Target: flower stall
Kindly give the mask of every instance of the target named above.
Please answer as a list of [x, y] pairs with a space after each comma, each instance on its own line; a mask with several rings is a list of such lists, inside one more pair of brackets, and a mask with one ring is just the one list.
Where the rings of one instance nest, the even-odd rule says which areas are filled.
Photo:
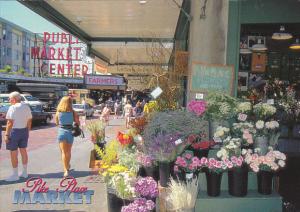
[[[274, 194], [277, 201], [280, 197], [273, 192], [273, 180], [276, 173], [286, 166], [286, 156], [277, 149], [280, 132], [280, 122], [276, 117], [277, 107], [264, 103], [259, 103], [254, 105], [250, 102], [244, 102], [224, 94], [213, 93], [209, 95], [207, 100], [194, 100], [188, 103], [187, 109], [178, 109], [158, 111], [153, 111], [146, 116], [131, 122], [132, 129], [117, 134], [116, 139], [107, 143], [104, 148], [94, 148], [101, 159], [99, 172], [107, 185], [108, 204], [111, 211], [153, 211], [157, 206], [162, 211], [196, 211], [200, 208], [205, 208], [208, 203], [207, 198], [213, 198], [218, 201], [225, 197], [234, 204], [238, 201], [245, 201], [257, 196], [262, 201], [274, 200], [267, 197]], [[279, 205], [271, 203], [272, 208]]]

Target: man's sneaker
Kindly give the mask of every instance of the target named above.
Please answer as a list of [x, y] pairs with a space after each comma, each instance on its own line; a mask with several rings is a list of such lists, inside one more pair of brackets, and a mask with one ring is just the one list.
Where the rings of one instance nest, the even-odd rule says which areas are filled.
[[15, 175], [12, 175], [6, 179], [4, 180], [8, 182], [18, 181], [19, 180], [19, 176]]
[[27, 172], [21, 172], [23, 173], [19, 174], [19, 177], [26, 178], [28, 178], [28, 176]]

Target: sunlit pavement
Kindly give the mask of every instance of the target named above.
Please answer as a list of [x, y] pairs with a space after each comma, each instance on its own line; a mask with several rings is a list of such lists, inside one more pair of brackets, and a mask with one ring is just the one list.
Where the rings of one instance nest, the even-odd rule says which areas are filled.
[[[91, 204], [85, 204], [85, 198], [83, 198], [83, 204], [12, 204], [15, 190], [20, 190], [25, 187], [24, 179], [18, 181], [14, 183], [8, 183], [3, 180], [11, 174], [11, 169], [9, 157], [9, 152], [5, 150], [5, 145], [2, 145], [2, 149], [0, 151], [0, 198], [1, 212], [4, 208], [6, 210], [2, 212], [17, 211], [57, 210], [68, 211], [96, 211], [103, 212], [107, 211], [106, 194], [105, 186], [96, 172], [89, 169], [90, 152], [93, 148], [93, 144], [89, 140], [89, 134], [85, 131], [85, 138], [76, 138], [73, 144], [71, 166], [72, 170], [70, 175], [74, 176], [78, 182], [77, 186], [86, 187], [90, 190], [94, 190], [94, 193]], [[56, 140], [57, 130], [55, 124], [46, 126], [34, 127], [30, 133], [30, 137], [28, 150], [29, 158], [29, 163], [28, 167], [29, 177], [41, 177], [46, 182], [46, 186], [51, 190], [58, 188], [63, 174], [60, 158], [60, 151]], [[124, 119], [114, 119], [113, 116], [106, 128], [106, 140], [108, 141], [116, 137], [116, 133], [125, 129], [124, 124], [125, 124]], [[21, 170], [21, 166], [19, 164], [19, 170]]]

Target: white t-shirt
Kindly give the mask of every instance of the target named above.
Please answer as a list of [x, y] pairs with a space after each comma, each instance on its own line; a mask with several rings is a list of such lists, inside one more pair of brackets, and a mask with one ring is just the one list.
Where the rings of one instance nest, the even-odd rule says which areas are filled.
[[28, 105], [23, 103], [15, 103], [17, 104], [13, 105], [10, 106], [6, 115], [6, 119], [10, 119], [14, 121], [13, 126], [12, 128], [17, 129], [27, 128], [27, 123], [29, 119], [32, 119], [32, 116], [31, 111]]

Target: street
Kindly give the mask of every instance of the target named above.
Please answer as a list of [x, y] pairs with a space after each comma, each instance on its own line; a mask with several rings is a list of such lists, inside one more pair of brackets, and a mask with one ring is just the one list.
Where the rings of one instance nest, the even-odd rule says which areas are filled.
[[[30, 134], [28, 149], [29, 160], [28, 169], [29, 177], [41, 177], [44, 182], [46, 182], [46, 186], [51, 190], [58, 188], [62, 178], [63, 174], [60, 156], [60, 152], [58, 144], [56, 140], [57, 133], [57, 129], [53, 119], [51, 124], [47, 125], [34, 126]], [[85, 199], [83, 199], [83, 203], [80, 207], [80, 211], [107, 211], [106, 194], [105, 185], [101, 180], [97, 172], [89, 169], [90, 152], [93, 148], [93, 144], [89, 140], [90, 136], [89, 133], [84, 130], [85, 138], [76, 137], [72, 149], [71, 170], [70, 175], [76, 178], [78, 187], [87, 187], [88, 190], [93, 190], [95, 195], [92, 195], [91, 204], [86, 204]], [[14, 192], [25, 187], [25, 180], [23, 179], [13, 183], [8, 183], [3, 180], [11, 174], [11, 169], [9, 153], [5, 148], [4, 143], [0, 152], [0, 205], [7, 211], [17, 211], [24, 210], [28, 211], [35, 210], [55, 210], [78, 211], [78, 204], [13, 204]], [[117, 132], [125, 129], [123, 119], [110, 119], [110, 125], [106, 127], [106, 141], [108, 141], [115, 137]], [[21, 169], [20, 155], [19, 156], [19, 172]], [[32, 192], [31, 197], [32, 199], [33, 194]], [[98, 118], [97, 116], [93, 118]]]

